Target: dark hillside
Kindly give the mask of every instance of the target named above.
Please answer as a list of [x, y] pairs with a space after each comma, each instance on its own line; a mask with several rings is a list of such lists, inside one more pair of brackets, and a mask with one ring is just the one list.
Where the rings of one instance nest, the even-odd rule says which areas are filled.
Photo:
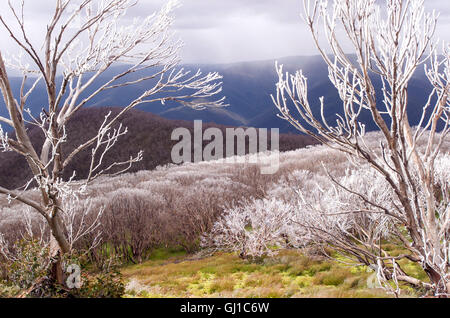
[[[193, 122], [178, 120], [171, 120], [146, 112], [138, 110], [134, 110], [127, 113], [122, 120], [123, 126], [128, 127], [128, 134], [121, 137], [115, 146], [107, 155], [104, 165], [108, 166], [115, 161], [125, 161], [132, 155], [136, 155], [140, 149], [144, 151], [144, 160], [134, 165], [131, 171], [150, 170], [158, 166], [170, 163], [172, 147], [179, 141], [171, 141], [172, 130], [179, 127], [187, 127], [193, 136]], [[83, 109], [69, 122], [67, 127], [68, 141], [63, 146], [63, 152], [68, 153], [76, 147], [95, 135], [103, 121], [106, 114], [110, 111], [117, 113], [120, 108], [100, 107]], [[23, 186], [31, 177], [29, 170], [23, 157], [13, 152], [0, 153], [0, 186], [12, 189]], [[65, 172], [64, 178], [69, 178], [75, 170], [77, 179], [82, 179], [86, 177], [90, 161], [90, 148], [78, 155]], [[282, 134], [280, 138], [280, 151], [286, 151], [303, 147], [315, 143], [311, 137], [295, 134]], [[40, 147], [43, 142], [43, 135], [39, 128], [30, 127], [29, 133], [34, 144]], [[204, 129], [212, 126], [217, 127], [224, 131], [227, 126], [212, 124], [203, 124]]]

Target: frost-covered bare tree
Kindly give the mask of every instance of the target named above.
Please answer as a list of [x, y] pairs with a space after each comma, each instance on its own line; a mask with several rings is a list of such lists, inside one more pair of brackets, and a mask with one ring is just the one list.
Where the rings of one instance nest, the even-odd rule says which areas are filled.
[[[91, 181], [103, 174], [123, 172], [131, 165], [142, 158], [142, 152], [138, 153], [125, 162], [118, 162], [106, 167], [102, 163], [106, 154], [114, 145], [119, 137], [127, 133], [127, 129], [120, 125], [121, 116], [132, 108], [145, 103], [174, 101], [195, 109], [223, 106], [223, 99], [214, 99], [213, 96], [221, 91], [220, 75], [216, 73], [203, 74], [199, 71], [194, 74], [176, 68], [180, 61], [179, 53], [182, 43], [175, 39], [171, 27], [174, 20], [173, 11], [179, 4], [177, 0], [171, 0], [159, 11], [143, 19], [130, 20], [126, 15], [128, 10], [139, 3], [135, 0], [54, 0], [54, 11], [49, 12], [49, 21], [42, 31], [45, 36], [41, 44], [32, 38], [27, 27], [26, 1], [5, 1], [5, 7], [0, 14], [0, 25], [3, 29], [2, 34], [9, 37], [17, 46], [22, 54], [6, 57], [0, 51], [0, 86], [8, 116], [0, 116], [0, 122], [14, 132], [13, 137], [0, 128], [1, 151], [16, 151], [25, 157], [34, 177], [23, 188], [14, 190], [0, 188], [0, 193], [6, 195], [11, 200], [17, 200], [31, 207], [45, 218], [52, 235], [52, 255], [68, 253], [73, 243], [68, 237], [72, 230], [70, 225], [64, 223], [71, 217], [63, 217], [66, 203], [77, 204], [77, 199]], [[77, 112], [100, 94], [114, 89], [144, 83], [150, 86], [139, 96], [133, 99], [115, 116], [107, 115], [97, 133], [70, 153], [64, 154], [61, 147], [67, 139], [66, 124]], [[89, 175], [86, 181], [63, 180], [62, 176], [69, 164], [78, 154], [87, 149], [92, 151]], [[27, 108], [27, 100], [40, 82], [44, 82], [48, 101], [38, 116]], [[38, 149], [29, 140], [27, 125], [35, 125], [41, 129], [45, 137], [44, 145]], [[15, 96], [8, 72], [13, 68], [24, 74], [20, 93]], [[40, 200], [32, 200], [24, 192], [32, 185], [37, 185], [35, 191], [40, 191]]]
[[[350, 159], [360, 164], [365, 162], [383, 178], [364, 178], [375, 182], [363, 187], [351, 187], [330, 176], [337, 189], [343, 190], [354, 199], [355, 204], [336, 204], [333, 211], [320, 209], [320, 205], [314, 206], [317, 217], [304, 222], [300, 218], [299, 223], [309, 230], [316, 242], [324, 242], [367, 266], [377, 264], [379, 278], [394, 281], [403, 281], [441, 296], [450, 296], [449, 249], [450, 225], [448, 180], [440, 180], [435, 172], [436, 159], [440, 154], [443, 143], [447, 142], [450, 129], [450, 102], [449, 97], [450, 49], [447, 43], [443, 43], [443, 53], [437, 52], [441, 44], [433, 39], [439, 14], [425, 12], [424, 0], [386, 0], [382, 6], [377, 0], [304, 0], [304, 17], [318, 49], [329, 69], [329, 78], [338, 91], [342, 102], [343, 116], [338, 116], [337, 124], [328, 123], [325, 117], [324, 98], [315, 106], [308, 98], [308, 80], [300, 70], [295, 75], [284, 74], [282, 66], [277, 66], [279, 78], [276, 95], [273, 100], [280, 113], [280, 117], [288, 121], [299, 130], [316, 138], [323, 143], [348, 154]], [[418, 126], [412, 127], [408, 119], [408, 84], [416, 70], [423, 66], [433, 90], [423, 110], [422, 117]], [[378, 148], [370, 147], [365, 141], [365, 128], [360, 119], [361, 112], [368, 112], [384, 136]], [[375, 220], [385, 225], [375, 227], [369, 233], [369, 228], [360, 227], [358, 231], [349, 231], [343, 223], [349, 221], [341, 214], [365, 215], [367, 223]], [[399, 263], [404, 258], [421, 265], [430, 280], [425, 281], [406, 275]], [[406, 252], [395, 257], [382, 247], [387, 230], [395, 239]], [[381, 99], [377, 97], [375, 80], [378, 76], [383, 84]], [[356, 61], [344, 53], [347, 43], [355, 51]], [[313, 107], [320, 107], [322, 115], [314, 116]], [[383, 187], [375, 191], [369, 189], [377, 186]], [[419, 150], [419, 143], [426, 145]]]

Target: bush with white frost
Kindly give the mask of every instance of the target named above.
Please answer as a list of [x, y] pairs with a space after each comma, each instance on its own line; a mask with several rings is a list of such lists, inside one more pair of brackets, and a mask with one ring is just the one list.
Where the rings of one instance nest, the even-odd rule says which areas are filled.
[[[335, 246], [347, 252], [349, 246], [361, 245], [363, 250], [365, 246], [374, 246], [380, 239], [393, 238], [393, 225], [397, 224], [396, 220], [395, 203], [391, 191], [386, 185], [386, 181], [378, 174], [372, 170], [363, 167], [358, 169], [348, 170], [344, 176], [332, 182], [324, 183], [316, 183], [316, 191], [311, 191], [308, 186], [315, 180], [305, 182], [305, 187], [300, 186], [296, 192], [290, 196], [290, 200], [295, 206], [295, 211], [290, 229], [290, 242], [295, 245], [300, 246], [307, 244], [314, 244], [320, 246]], [[376, 210], [365, 200], [370, 200], [380, 205], [380, 209]], [[383, 208], [391, 212], [392, 216], [385, 215]], [[283, 187], [278, 184], [278, 188]]]
[[247, 205], [231, 208], [225, 211], [223, 217], [215, 223], [211, 232], [202, 238], [202, 246], [225, 251], [238, 252], [241, 258], [250, 259], [256, 259], [276, 253], [277, 248], [285, 247], [288, 244], [287, 237], [288, 228], [290, 224], [289, 220], [293, 211], [292, 206], [276, 199], [251, 200]]

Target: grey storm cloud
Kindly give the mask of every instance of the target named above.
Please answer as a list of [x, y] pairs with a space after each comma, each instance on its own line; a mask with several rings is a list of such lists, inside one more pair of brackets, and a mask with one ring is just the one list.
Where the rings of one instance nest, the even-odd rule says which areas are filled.
[[[244, 60], [272, 59], [285, 56], [317, 54], [308, 31], [300, 16], [303, 11], [303, 0], [184, 0], [182, 6], [177, 9], [175, 28], [185, 43], [184, 56], [186, 61], [207, 62], [228, 62]], [[437, 34], [440, 39], [450, 40], [448, 33], [450, 26], [450, 0], [425, 0], [426, 10], [435, 10], [441, 13]], [[163, 4], [165, 0], [149, 1], [141, 1], [142, 8], [148, 7], [149, 11], [155, 10]], [[139, 10], [138, 6], [132, 11], [135, 15]], [[382, 4], [385, 0], [378, 1]]]
[[[301, 2], [297, 0], [209, 0], [184, 0], [181, 7], [176, 10], [176, 21], [174, 26], [185, 45], [183, 53], [185, 61], [206, 62], [229, 62], [247, 60], [269, 59], [282, 56], [302, 54], [302, 48], [302, 44], [311, 38], [304, 28], [300, 17], [301, 9]], [[159, 1], [144, 1], [139, 5], [149, 11], [155, 10], [165, 2]], [[141, 10], [137, 7], [130, 12], [138, 15]], [[303, 53], [304, 54], [314, 54], [312, 44], [309, 51]]]
[[[246, 60], [272, 59], [285, 56], [317, 54], [310, 36], [300, 16], [302, 9], [302, 0], [182, 0], [182, 6], [175, 11], [176, 21], [174, 25], [178, 37], [182, 39], [185, 44], [183, 51], [183, 58], [185, 62], [223, 63]], [[39, 38], [39, 32], [43, 33], [55, 0], [26, 0], [28, 19], [28, 29], [35, 33]], [[441, 12], [441, 17], [436, 36], [443, 40], [449, 40], [448, 31], [450, 27], [450, 5], [448, 0], [425, 0], [425, 4], [428, 10], [436, 9]], [[138, 4], [128, 12], [130, 18], [149, 15], [163, 6], [166, 0], [140, 0]], [[11, 43], [6, 42], [6, 33], [0, 32], [0, 38], [3, 49], [12, 49]], [[0, 0], [0, 11], [5, 13], [8, 0]]]

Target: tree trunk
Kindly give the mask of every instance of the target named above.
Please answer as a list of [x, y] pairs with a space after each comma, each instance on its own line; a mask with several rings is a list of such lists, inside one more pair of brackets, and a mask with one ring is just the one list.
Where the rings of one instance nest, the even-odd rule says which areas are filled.
[[70, 245], [65, 236], [64, 225], [59, 215], [60, 214], [57, 214], [51, 218], [50, 222], [50, 226], [52, 233], [52, 235], [55, 239], [63, 255], [70, 251]]
[[444, 284], [441, 275], [432, 268], [431, 267], [426, 265], [424, 268], [424, 270], [430, 279], [430, 281], [436, 288], [435, 292], [438, 293], [450, 294], [450, 283]]
[[57, 213], [50, 221], [50, 226], [52, 234], [52, 238], [53, 244], [51, 244], [51, 256], [53, 260], [51, 271], [51, 277], [56, 283], [60, 285], [64, 285], [64, 273], [62, 265], [62, 257], [70, 251], [70, 245], [67, 240], [64, 233], [64, 224]]
[[55, 256], [55, 258], [52, 263], [50, 271], [50, 275], [52, 280], [53, 281], [57, 284], [63, 286], [64, 284], [64, 273], [62, 263], [61, 253], [59, 251]]

